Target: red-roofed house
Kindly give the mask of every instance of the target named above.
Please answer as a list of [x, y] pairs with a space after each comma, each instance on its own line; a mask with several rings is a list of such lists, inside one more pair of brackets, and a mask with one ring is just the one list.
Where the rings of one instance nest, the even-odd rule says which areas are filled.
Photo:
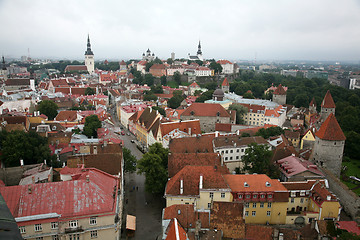
[[74, 122], [79, 121], [83, 118], [79, 115], [78, 115], [77, 111], [62, 111], [58, 113], [58, 114], [54, 119], [55, 121], [70, 122]]
[[218, 123], [230, 123], [230, 115], [220, 104], [202, 103], [194, 103], [190, 106], [182, 113], [180, 118], [183, 120], [189, 120], [198, 119], [200, 120], [201, 130], [205, 132], [210, 132], [215, 130], [215, 124]]
[[232, 196], [230, 192], [230, 189], [226, 183], [220, 171], [219, 171], [213, 166], [190, 166], [188, 165], [183, 168], [173, 177], [168, 181], [165, 190], [166, 206], [168, 207], [177, 204], [187, 204], [194, 205], [194, 209], [211, 209], [212, 203], [213, 201], [228, 202], [232, 202]]
[[189, 240], [188, 236], [186, 232], [183, 228], [179, 223], [175, 217], [170, 223], [168, 226], [167, 233], [166, 231], [166, 236], [165, 240]]
[[200, 124], [200, 120], [188, 120], [186, 121], [170, 122], [162, 123], [160, 124], [162, 143], [163, 147], [168, 148], [170, 140], [176, 138], [195, 136], [201, 134]]
[[217, 63], [219, 63], [222, 67], [222, 73], [225, 74], [233, 74], [234, 72], [234, 64], [231, 62], [227, 60], [218, 60]]
[[149, 72], [149, 73], [156, 77], [166, 76], [167, 72], [166, 74], [166, 68], [164, 64], [154, 64], [150, 67]]
[[331, 113], [315, 134], [315, 140], [312, 157], [313, 161], [319, 165], [328, 169], [336, 175], [339, 176], [341, 170], [344, 147], [346, 138], [335, 117], [333, 113]]
[[60, 239], [60, 236], [66, 236], [67, 239], [88, 239], [96, 237], [102, 239], [115, 239], [121, 227], [121, 220], [114, 224], [115, 216], [122, 218], [120, 210], [122, 206], [117, 207], [118, 200], [121, 190], [119, 183], [119, 178], [96, 169], [91, 168], [89, 169], [83, 169], [72, 176], [72, 180], [68, 181], [54, 182], [23, 185], [4, 187], [0, 187], [0, 191], [17, 223], [23, 238], [28, 239]]
[[335, 109], [336, 107], [330, 92], [330, 90], [328, 90], [321, 104], [321, 108], [320, 117], [323, 122], [332, 112], [335, 116]]
[[285, 224], [286, 220], [286, 211], [288, 203], [288, 193], [286, 188], [277, 180], [271, 179], [264, 174], [251, 174], [239, 175], [240, 174], [233, 175], [227, 174], [223, 176], [231, 189], [233, 200], [244, 203], [244, 215], [245, 223], [249, 223], [264, 224], [268, 223], [273, 224]]
[[210, 68], [202, 66], [198, 66], [197, 68], [196, 66], [195, 72], [195, 76], [213, 76], [213, 70], [210, 69]]

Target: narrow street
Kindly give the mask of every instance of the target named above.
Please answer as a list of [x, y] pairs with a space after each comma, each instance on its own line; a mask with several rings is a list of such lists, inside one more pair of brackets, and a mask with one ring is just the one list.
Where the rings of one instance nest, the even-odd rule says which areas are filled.
[[[125, 176], [125, 192], [124, 201], [123, 222], [121, 239], [160, 239], [162, 231], [161, 224], [162, 210], [165, 205], [165, 201], [162, 197], [153, 195], [145, 192], [145, 176], [135, 173], [127, 173]], [[137, 149], [136, 144], [130, 141], [136, 139], [132, 134], [128, 135], [129, 131], [123, 128], [126, 134], [120, 136], [124, 141], [124, 147], [128, 148], [135, 157], [139, 160], [143, 154]], [[126, 237], [126, 214], [134, 215], [136, 218], [136, 229], [135, 236], [130, 238]], [[120, 126], [119, 122], [116, 119], [116, 127]]]

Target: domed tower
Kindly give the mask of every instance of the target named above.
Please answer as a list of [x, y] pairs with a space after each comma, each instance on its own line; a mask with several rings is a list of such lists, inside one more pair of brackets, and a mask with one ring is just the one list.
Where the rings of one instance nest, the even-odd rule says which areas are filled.
[[284, 88], [283, 88], [281, 84], [280, 84], [273, 93], [273, 102], [275, 102], [281, 105], [287, 104], [286, 103], [286, 92]]
[[87, 50], [85, 52], [85, 66], [86, 66], [89, 73], [92, 74], [94, 71], [94, 55], [91, 49], [90, 38], [89, 40], [89, 36], [88, 34], [87, 45]]
[[328, 169], [337, 176], [339, 176], [341, 171], [342, 161], [345, 142], [346, 138], [337, 121], [334, 114], [330, 112], [330, 114], [321, 126], [319, 130], [315, 134], [315, 141], [312, 156], [313, 161], [320, 166]]
[[321, 107], [320, 117], [321, 121], [323, 121], [328, 118], [328, 117], [332, 112], [335, 116], [335, 109], [336, 107], [332, 97], [330, 91], [328, 90], [322, 102]]
[[217, 89], [213, 92], [213, 100], [216, 101], [223, 101], [224, 97], [224, 92], [219, 88]]

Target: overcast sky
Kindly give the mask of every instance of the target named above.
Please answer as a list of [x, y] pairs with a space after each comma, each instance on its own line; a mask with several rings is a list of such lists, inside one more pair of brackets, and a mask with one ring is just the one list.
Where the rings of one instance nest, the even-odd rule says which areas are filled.
[[83, 0], [0, 0], [0, 53], [9, 57], [19, 57], [27, 54], [29, 47], [31, 58], [42, 57], [76, 59], [83, 59], [86, 48], [87, 35], [89, 32], [95, 59], [120, 59], [139, 58], [148, 48], [161, 58], [165, 59], [170, 57], [171, 52], [175, 52], [176, 58], [187, 57], [187, 53], [196, 54], [199, 39], [201, 41], [204, 58], [254, 60], [255, 56], [260, 60], [360, 60], [360, 0], [221, 0], [191, 0], [164, 1], [150, 0], [129, 0], [125, 1]]

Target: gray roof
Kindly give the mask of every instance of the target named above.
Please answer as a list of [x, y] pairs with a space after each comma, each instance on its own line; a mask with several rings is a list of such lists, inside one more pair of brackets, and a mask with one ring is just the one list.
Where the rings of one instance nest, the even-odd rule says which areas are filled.
[[267, 100], [259, 99], [246, 99], [234, 93], [225, 93], [225, 98], [231, 100], [235, 103], [247, 104], [264, 106], [267, 108], [273, 109], [279, 106], [279, 104], [278, 103]]

